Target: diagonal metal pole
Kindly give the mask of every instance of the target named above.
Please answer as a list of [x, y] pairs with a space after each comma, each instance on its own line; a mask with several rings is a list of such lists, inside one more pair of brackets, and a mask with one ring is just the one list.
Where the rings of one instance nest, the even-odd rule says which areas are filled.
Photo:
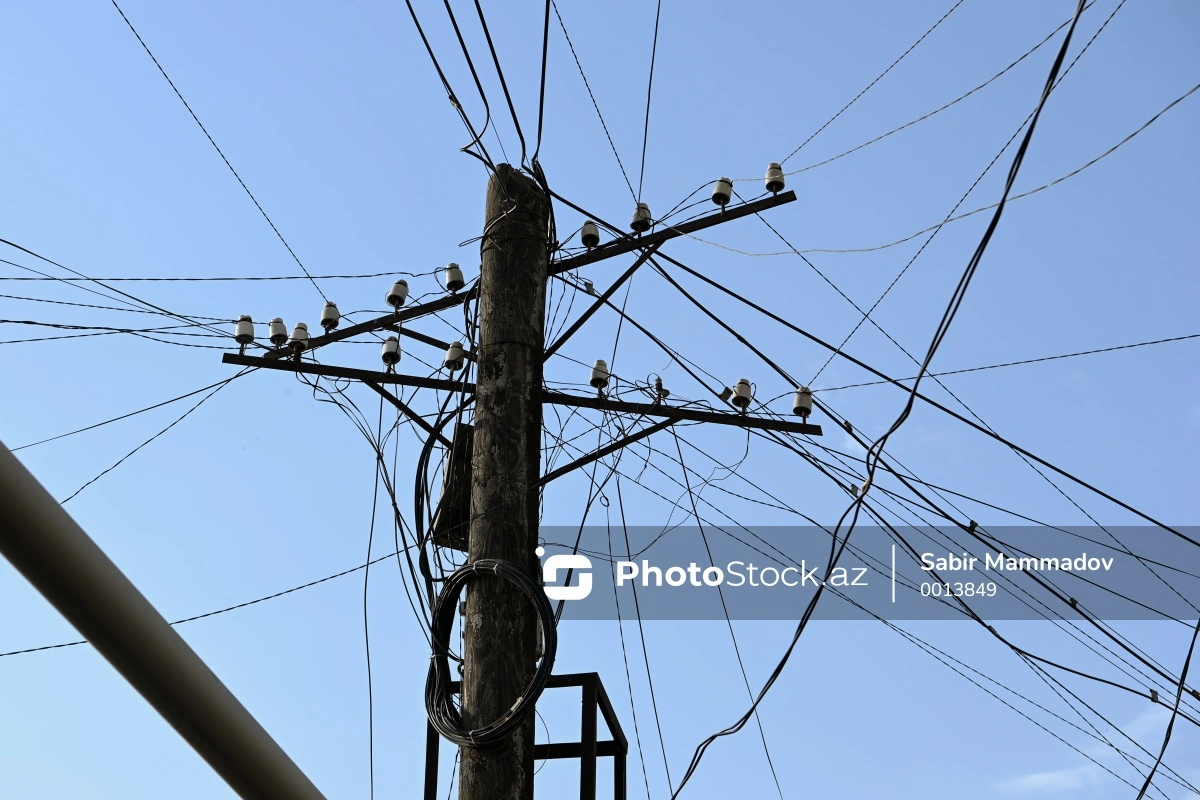
[[548, 346], [545, 350], [543, 360], [547, 360], [573, 335], [577, 332], [598, 309], [602, 307], [617, 290], [632, 276], [634, 272], [652, 256], [658, 249], [659, 244], [653, 244], [642, 252], [635, 262], [576, 319], [569, 328], [560, 335], [557, 340]]
[[0, 552], [96, 648], [244, 800], [323, 800], [323, 795], [151, 604], [8, 449], [0, 443]]

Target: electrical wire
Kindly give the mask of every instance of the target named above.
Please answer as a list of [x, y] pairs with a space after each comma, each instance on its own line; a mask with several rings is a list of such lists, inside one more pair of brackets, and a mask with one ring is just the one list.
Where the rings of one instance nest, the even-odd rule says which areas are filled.
[[[486, 124], [484, 129], [477, 133], [448, 81], [413, 8], [411, 0], [404, 0], [416, 29], [435, 69], [451, 104], [456, 111], [472, 137], [472, 141], [459, 149], [483, 163], [491, 173], [495, 171], [495, 165], [481, 141], [486, 129]], [[478, 146], [480, 153], [475, 152], [470, 148]]]
[[15, 452], [47, 443], [84, 432], [174, 403], [208, 390], [220, 387], [233, 379], [226, 379], [178, 396], [137, 410], [90, 425], [13, 448], [11, 452]]
[[[644, 623], [637, 594], [636, 583], [632, 583], [635, 612], [637, 620], [639, 635], [654, 718], [661, 750], [664, 770], [670, 791], [674, 791], [661, 723], [651, 671], [644, 629]], [[621, 523], [625, 541], [627, 557], [632, 560], [632, 555], [620, 484], [620, 475], [618, 474], [616, 486]]]
[[646, 97], [646, 102], [641, 163], [639, 174], [639, 184], [636, 198], [636, 202], [640, 204], [642, 194], [648, 137], [653, 82], [662, 2], [658, 0], [656, 10], [649, 74]]
[[628, 174], [620, 157], [607, 125], [600, 110], [596, 99], [556, 3], [552, 0], [550, 4], [553, 9], [587, 92], [604, 132], [608, 142], [632, 197], [637, 203], [637, 194], [634, 190]]
[[[369, 596], [368, 592], [371, 558], [374, 538], [380, 478], [381, 465], [377, 463], [375, 473], [375, 481], [372, 493], [372, 501], [366, 559], [366, 566], [363, 571], [363, 625], [368, 703], [368, 750], [370, 798], [373, 800], [375, 792], [374, 725], [374, 696], [371, 663], [369, 620]], [[383, 397], [381, 397], [376, 437], [376, 442], [382, 442]]]
[[930, 28], [915, 42], [853, 98], [811, 135], [798, 146], [780, 162], [781, 166], [802, 149], [839, 117], [872, 88], [918, 46], [926, 38], [935, 30], [962, 4], [963, 0], [957, 0], [951, 8]]
[[1137, 800], [1142, 800], [1146, 793], [1162, 761], [1171, 738], [1176, 719], [1179, 715], [1179, 707], [1183, 693], [1187, 675], [1200, 631], [1200, 622], [1198, 622], [1193, 634], [1187, 653], [1178, 684], [1175, 701], [1171, 716], [1164, 734], [1163, 742], [1155, 762], [1137, 796]]
[[[1200, 334], [1186, 335], [1068, 353], [981, 366], [933, 373], [928, 373], [930, 377], [940, 377], [1021, 365], [1025, 365], [1082, 356], [1112, 352], [1166, 343], [1184, 341], [1200, 338]], [[889, 381], [880, 380], [819, 389], [821, 394], [848, 389], [887, 384]], [[916, 380], [914, 375], [913, 377], [897, 379], [903, 381]]]
[[115, 0], [111, 0], [112, 4], [172, 89], [238, 182], [294, 260], [324, 300], [329, 300], [271, 219], [190, 106], [124, 12]]
[[253, 367], [247, 367], [232, 377], [218, 384], [195, 404], [164, 428], [134, 448], [119, 459], [113, 464], [89, 480], [60, 502], [60, 505], [64, 505], [97, 481], [114, 470], [136, 453], [160, 437], [181, 422], [227, 385], [238, 378], [257, 369]]
[[[337, 573], [284, 590], [241, 603], [193, 616], [173, 621], [167, 624], [174, 626], [228, 613], [281, 597], [349, 575], [381, 562], [392, 558], [396, 553], [388, 553], [369, 562]], [[56, 644], [22, 649], [0, 653], [0, 658], [77, 646], [88, 644], [87, 640], [77, 640]]]
[[539, 164], [538, 159], [542, 138], [544, 115], [548, 52], [550, 12], [553, 0], [546, 0], [544, 18], [539, 94], [537, 135], [537, 139], [532, 160], [533, 165]]
[[[959, 103], [990, 85], [1015, 67], [1038, 50], [1071, 22], [1069, 18], [1060, 24], [1035, 45], [994, 75], [965, 93], [929, 112], [875, 137], [868, 141], [819, 162], [794, 170], [785, 172], [784, 176], [791, 176], [826, 165], [858, 151], [929, 119]], [[761, 177], [730, 178], [733, 183], [741, 182], [760, 181]], [[1088, 2], [1088, 9], [1095, 3]]]
[[[1015, 131], [944, 218], [948, 219], [953, 216], [1007, 150], [1025, 125], [1029, 125], [1026, 135], [1020, 146], [1003, 193], [988, 231], [984, 235], [985, 241], [1001, 215], [1008, 196], [1011, 192], [1018, 168], [1041, 110], [1049, 96], [1084, 55], [1124, 5], [1125, 0], [1121, 0], [1060, 76], [1055, 75], [1047, 84], [1037, 106]], [[940, 231], [940, 227], [932, 232], [866, 312], [853, 305], [863, 315], [840, 345], [839, 349], [847, 344], [894, 287], [903, 277]], [[832, 354], [818, 371], [810, 383], [815, 381], [833, 359]], [[1055, 64], [1056, 71], [1067, 51], [1062, 50]], [[1068, 40], [1074, 29], [1074, 21], [1068, 32]], [[906, 355], [917, 364], [916, 359], [905, 351]], [[1076, 21], [1082, 11], [1076, 14]]]
[[[479, 747], [497, 743], [513, 733], [533, 712], [534, 705], [551, 676], [557, 648], [557, 635], [552, 610], [543, 590], [524, 569], [505, 561], [493, 559], [478, 559], [463, 566], [447, 577], [434, 609], [431, 628], [433, 651], [426, 685], [425, 702], [430, 724], [445, 738], [463, 747]], [[460, 713], [451, 700], [451, 679], [448, 663], [450, 634], [458, 611], [458, 596], [469, 581], [486, 576], [500, 577], [517, 587], [533, 604], [541, 625], [542, 657], [528, 686], [511, 708], [498, 719], [480, 727], [471, 729], [464, 728]]]
[[502, 68], [500, 64], [483, 10], [479, 0], [475, 0], [475, 6], [500, 83], [521, 145], [521, 164], [524, 165], [526, 161], [526, 144]]
[[[993, 219], [971, 259], [931, 344], [905, 408], [890, 429], [869, 448], [867, 453], [868, 481], [872, 480], [887, 439], [903, 424], [916, 400], [917, 387], [924, 372], [949, 328], [974, 273], [1003, 211], [1004, 203], [1019, 170], [1042, 108], [1054, 84], [1085, 2], [1079, 0], [1073, 21], [1051, 70], [1042, 93], [1041, 99], [1011, 166], [1004, 193]], [[798, 625], [790, 645], [748, 711], [732, 725], [708, 737], [697, 747], [688, 769], [672, 797], [676, 797], [694, 773], [707, 749], [718, 737], [733, 734], [742, 728], [786, 665], [807, 624], [822, 594], [825, 581], [817, 588]], [[865, 492], [858, 494], [843, 514], [834, 531], [833, 546], [826, 569], [827, 580], [854, 531], [865, 496]], [[839, 548], [837, 533], [848, 516], [849, 526]]]

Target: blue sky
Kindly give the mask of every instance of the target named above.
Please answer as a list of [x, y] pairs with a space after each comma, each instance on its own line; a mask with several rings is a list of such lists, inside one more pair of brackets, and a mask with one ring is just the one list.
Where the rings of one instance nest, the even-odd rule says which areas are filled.
[[[452, 260], [478, 275], [474, 238], [481, 232], [486, 171], [458, 149], [468, 141], [402, 3], [154, 3], [126, 0], [123, 11], [311, 274], [410, 273], [413, 296], [441, 294], [433, 271]], [[300, 270], [109, 2], [14, 5], [1, 32], [0, 236], [91, 277], [296, 277]], [[367, 551], [375, 460], [348, 419], [289, 375], [260, 372], [236, 380], [66, 506], [168, 619], [188, 617], [262, 597], [363, 564]], [[759, 713], [783, 795], [1133, 798], [1137, 774], [1019, 659], [971, 623], [904, 623], [904, 628], [996, 682], [972, 674], [1016, 711], [877, 623], [821, 622], [811, 626]], [[939, 19], [952, 3], [663, 3], [644, 168], [641, 156], [654, 5], [561, 1], [558, 7], [629, 179], [657, 216], [724, 174], [745, 198], [762, 193], [756, 177], [807, 140]], [[933, 368], [948, 371], [1196, 334], [1198, 95], [1191, 95], [1095, 166], [1009, 206]], [[864, 253], [942, 221], [1034, 107], [1062, 32], [1004, 75], [953, 107], [847, 156], [788, 177], [798, 201], [764, 215], [806, 257], [740, 255], [790, 250], [762, 222], [748, 218], [707, 231], [704, 242], [679, 239], [663, 251], [825, 340], [841, 343], [871, 306], [926, 239]], [[1200, 441], [1196, 339], [944, 377], [945, 386], [998, 433], [1168, 524], [1194, 525], [1195, 450]], [[370, 796], [362, 572], [178, 629], [330, 798]], [[105, 662], [86, 646], [0, 657], [0, 767], [6, 797], [212, 798], [231, 792]], [[1, 440], [12, 449], [157, 403], [232, 376], [217, 350], [175, 347], [124, 334], [9, 344], [69, 332], [20, 322], [144, 328], [174, 323], [160, 316], [41, 302], [123, 305], [63, 282], [14, 279], [68, 273], [6, 246], [0, 271]], [[1200, 8], [1172, 0], [1099, 0], [1082, 15], [1067, 64], [1112, 17], [1048, 100], [1014, 191], [1038, 189], [1100, 156], [1200, 82]], [[558, 671], [599, 671], [632, 741], [631, 686], [645, 766], [631, 751], [630, 797], [669, 797], [663, 750], [675, 785], [697, 743], [744, 712], [748, 697], [724, 621], [645, 624], [663, 743], [660, 749], [636, 625], [625, 626], [630, 680], [616, 623], [569, 620], [561, 626]], [[820, 163], [930, 112], [991, 78], [1069, 19], [1075, 4], [966, 0], [908, 56], [785, 164], [789, 172]], [[886, 451], [922, 479], [1053, 524], [1136, 524], [1129, 512], [1061, 479], [1066, 498], [1008, 450], [938, 411], [920, 404]], [[369, 573], [376, 796], [416, 797], [423, 767], [423, 685], [429, 652], [392, 564]], [[604, 218], [625, 225], [634, 202], [557, 23], [552, 17], [540, 162], [553, 189]], [[685, 288], [870, 436], [880, 435], [901, 410], [905, 395], [885, 385], [831, 391], [872, 378], [790, 331], [675, 270]], [[761, 487], [824, 524], [835, 523], [848, 497], [796, 456], [731, 429], [683, 428], [687, 466], [748, 497]], [[646, 268], [632, 280], [626, 313], [725, 384], [750, 377], [761, 400], [787, 393], [790, 386]], [[919, 358], [990, 215], [984, 212], [942, 228], [870, 317]], [[322, 298], [306, 280], [110, 283], [144, 300], [191, 317], [305, 320], [315, 331]], [[658, 372], [676, 399], [706, 399], [705, 390], [634, 329], [609, 312], [600, 312], [547, 367], [546, 377], [583, 391], [594, 358], [632, 382]], [[178, 417], [201, 396], [17, 453], [55, 497], [64, 498]], [[483, 4], [530, 151], [536, 134], [543, 6]], [[755, 726], [713, 745], [683, 798], [778, 797]], [[631, 525], [689, 522], [672, 441], [655, 438], [654, 471], [621, 463], [624, 506]], [[0, 653], [75, 640], [77, 634], [6, 563], [0, 565]], [[1066, 685], [1154, 753], [1168, 713], [1135, 696], [1078, 680]], [[474, 122], [485, 116], [441, 3], [414, 2], [448, 78]], [[751, 687], [762, 685], [792, 635], [791, 623], [737, 622], [733, 627]], [[510, 161], [521, 151], [471, 5], [454, 3]], [[1109, 666], [1046, 621], [1004, 624], [1022, 646], [1107, 675]], [[319, 280], [322, 291], [358, 320], [381, 312], [391, 277]], [[1180, 624], [1139, 622], [1117, 629], [1176, 672], [1190, 635]], [[910, 358], [868, 323], [844, 349], [893, 377], [916, 374]], [[588, 496], [588, 476], [577, 473], [545, 493], [543, 525], [579, 525]], [[743, 525], [796, 524], [794, 515], [705, 487], [700, 496]], [[577, 699], [548, 693], [538, 707], [551, 738], [568, 741], [577, 729]], [[1200, 785], [1200, 735], [1178, 723], [1165, 763]], [[1011, 147], [962, 202], [961, 213], [997, 202]], [[539, 797], [571, 796], [578, 767], [551, 763], [538, 774]], [[377, 368], [377, 341], [326, 349], [323, 362]], [[405, 510], [419, 439], [405, 428], [396, 459]], [[400, 370], [425, 375], [441, 354], [408, 341]], [[862, 455], [831, 419], [822, 417], [825, 446]], [[618, 258], [581, 271], [602, 287], [629, 262]], [[963, 511], [986, 526], [1013, 518], [963, 500]], [[347, 392], [374, 421], [377, 396], [354, 386]], [[447, 340], [459, 316], [416, 326]], [[966, 414], [946, 390], [927, 379], [921, 390]], [[617, 507], [611, 504], [594, 503], [587, 522], [602, 526]], [[557, 206], [561, 236], [583, 219]], [[389, 553], [392, 533], [378, 529], [372, 554]], [[1159, 781], [1166, 798], [1195, 796], [1177, 783]], [[1084, 729], [1005, 693], [1006, 686]], [[490, 132], [483, 142], [498, 162], [502, 147]], [[220, 348], [229, 340], [175, 338]]]

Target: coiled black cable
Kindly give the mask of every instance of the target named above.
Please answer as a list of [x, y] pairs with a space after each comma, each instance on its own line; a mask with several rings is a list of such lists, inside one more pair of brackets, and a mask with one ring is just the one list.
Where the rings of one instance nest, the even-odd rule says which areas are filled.
[[[557, 647], [557, 639], [553, 611], [541, 586], [522, 568], [511, 562], [493, 559], [481, 559], [465, 565], [447, 577], [434, 609], [431, 628], [433, 650], [425, 690], [425, 702], [429, 721], [441, 736], [461, 746], [480, 747], [498, 743], [514, 732], [519, 725], [533, 713], [536, 702], [545, 688], [552, 673]], [[542, 643], [542, 655], [533, 677], [523, 693], [502, 717], [482, 727], [470, 730], [464, 728], [461, 715], [452, 702], [449, 643], [460, 594], [468, 581], [490, 575], [503, 578], [517, 586], [533, 603], [539, 620]]]

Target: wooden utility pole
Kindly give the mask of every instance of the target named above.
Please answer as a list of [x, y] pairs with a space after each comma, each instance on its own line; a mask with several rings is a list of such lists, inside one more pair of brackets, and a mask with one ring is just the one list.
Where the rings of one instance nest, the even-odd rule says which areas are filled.
[[[662, 397], [652, 403], [634, 403], [607, 398], [542, 391], [542, 364], [601, 308], [612, 305], [611, 296], [669, 240], [796, 201], [795, 192], [782, 192], [643, 235], [619, 235], [609, 242], [550, 263], [550, 196], [583, 215], [593, 216], [508, 165], [499, 165], [489, 181], [481, 249], [481, 275], [477, 286], [307, 339], [303, 353], [364, 334], [387, 331], [442, 349], [449, 345], [404, 324], [473, 301], [478, 305], [479, 345], [466, 357], [476, 361], [478, 383], [303, 362], [301, 349], [277, 346], [260, 357], [225, 352], [223, 363], [362, 381], [450, 451], [460, 444], [449, 440], [400, 399], [381, 387], [393, 385], [474, 395], [474, 429], [471, 435], [470, 501], [467, 550], [471, 563], [491, 558], [524, 568], [536, 579], [540, 570], [536, 555], [540, 486], [684, 420], [820, 436], [821, 426], [763, 415], [672, 405]], [[517, 586], [496, 577], [471, 581], [467, 590], [463, 673], [461, 723], [466, 730], [477, 730], [506, 719], [534, 678], [537, 638], [535, 609]], [[534, 718], [527, 719], [505, 742], [461, 748], [459, 796], [463, 800], [533, 800], [534, 758], [578, 758], [581, 763], [581, 798], [595, 798], [595, 757], [613, 755], [617, 797], [624, 798], [626, 741], [596, 674], [550, 676], [547, 687], [584, 686], [581, 742], [534, 745]], [[539, 475], [543, 403], [663, 420], [625, 436], [544, 476]], [[546, 291], [548, 277], [640, 250], [634, 262], [547, 348], [544, 336]], [[438, 724], [431, 715], [426, 747], [425, 799], [437, 800]], [[596, 742], [597, 701], [615, 740]], [[458, 731], [441, 734], [459, 742]], [[611, 231], [617, 228], [593, 217]]]
[[[549, 264], [549, 199], [534, 180], [501, 163], [488, 182], [478, 306], [479, 323], [469, 539], [469, 559], [500, 559], [522, 565], [537, 575], [538, 484], [540, 473], [541, 399], [546, 284]], [[505, 715], [526, 688], [535, 669], [536, 621], [533, 607], [518, 589], [503, 580], [474, 580], [468, 592], [464, 630], [463, 722], [468, 729], [483, 726]], [[461, 749], [459, 797], [463, 800], [532, 800], [533, 792], [535, 719], [531, 716], [506, 742], [487, 747]]]

